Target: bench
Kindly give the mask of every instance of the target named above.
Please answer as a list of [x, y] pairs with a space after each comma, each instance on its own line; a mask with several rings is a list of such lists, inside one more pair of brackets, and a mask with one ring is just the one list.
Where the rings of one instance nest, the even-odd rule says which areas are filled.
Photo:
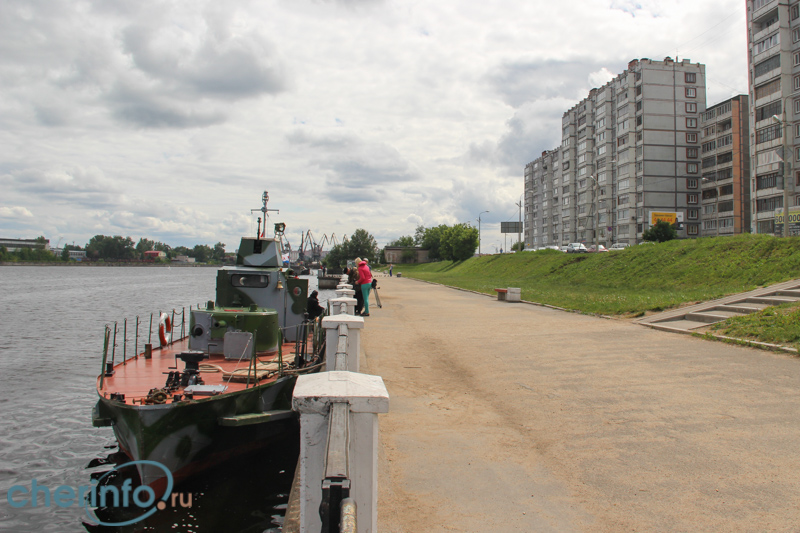
[[497, 294], [498, 301], [519, 302], [521, 301], [521, 292], [520, 288], [495, 288], [494, 290]]

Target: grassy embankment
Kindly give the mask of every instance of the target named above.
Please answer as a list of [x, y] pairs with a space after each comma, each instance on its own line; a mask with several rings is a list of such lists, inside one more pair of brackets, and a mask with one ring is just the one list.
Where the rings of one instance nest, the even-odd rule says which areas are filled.
[[[781, 239], [760, 235], [742, 235], [734, 237], [674, 241], [652, 245], [633, 246], [625, 250], [599, 254], [568, 254], [551, 250], [479, 257], [458, 263], [444, 262], [416, 265], [396, 265], [394, 270], [406, 276], [491, 294], [496, 287], [521, 287], [523, 299], [590, 313], [629, 316], [640, 316], [649, 311], [660, 311], [688, 303], [712, 299], [800, 277], [800, 239]], [[741, 320], [740, 338], [765, 328], [761, 314]], [[782, 329], [791, 337], [791, 330], [800, 331], [800, 310], [788, 315], [789, 324]]]

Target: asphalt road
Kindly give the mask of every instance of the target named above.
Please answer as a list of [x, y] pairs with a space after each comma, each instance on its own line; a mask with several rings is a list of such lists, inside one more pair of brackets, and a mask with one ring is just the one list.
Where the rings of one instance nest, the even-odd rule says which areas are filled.
[[800, 531], [800, 360], [791, 356], [718, 343], [650, 329], [625, 321], [591, 317], [525, 304], [500, 302], [488, 297], [411, 280], [378, 277], [383, 309], [373, 305], [364, 331], [361, 371], [382, 376], [390, 394], [390, 413], [380, 416], [379, 495], [379, 531], [384, 532], [457, 531], [595, 531]]

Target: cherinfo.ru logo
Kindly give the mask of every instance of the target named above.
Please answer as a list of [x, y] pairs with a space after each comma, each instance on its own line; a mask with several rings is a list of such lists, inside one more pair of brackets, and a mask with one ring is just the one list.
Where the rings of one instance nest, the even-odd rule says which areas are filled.
[[[174, 482], [171, 472], [162, 464], [154, 461], [140, 460], [118, 465], [87, 486], [71, 487], [63, 484], [52, 490], [38, 483], [36, 479], [32, 480], [30, 486], [14, 485], [7, 491], [7, 500], [10, 506], [16, 508], [33, 507], [62, 507], [83, 506], [87, 516], [94, 523], [106, 526], [125, 526], [144, 520], [159, 510], [177, 506], [192, 507], [192, 494], [172, 493]], [[137, 464], [153, 466], [164, 471], [167, 483], [164, 493], [159, 500], [151, 487], [144, 485], [133, 488], [131, 478], [126, 479], [119, 487], [111, 485], [100, 485], [105, 478], [114, 472]], [[121, 522], [104, 522], [97, 518], [92, 508], [110, 508], [140, 509], [142, 513], [135, 518]]]

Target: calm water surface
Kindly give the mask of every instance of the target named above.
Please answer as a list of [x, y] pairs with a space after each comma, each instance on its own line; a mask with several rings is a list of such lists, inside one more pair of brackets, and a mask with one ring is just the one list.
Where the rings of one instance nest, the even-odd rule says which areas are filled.
[[[175, 309], [187, 308], [214, 298], [216, 269], [201, 267], [14, 267], [0, 267], [0, 439], [0, 530], [19, 532], [123, 531], [119, 529], [93, 527], [78, 504], [65, 507], [39, 505], [13, 509], [5, 495], [14, 484], [30, 488], [32, 480], [52, 490], [59, 486], [79, 487], [89, 485], [91, 475], [108, 471], [108, 466], [87, 467], [91, 461], [101, 462], [117, 449], [111, 428], [92, 428], [91, 409], [96, 402], [95, 381], [101, 367], [104, 324], [119, 322], [120, 330], [117, 339], [117, 361], [123, 350], [122, 320], [128, 319], [128, 356], [134, 355], [135, 319], [141, 317], [139, 349], [146, 340], [150, 314]], [[191, 509], [164, 510], [155, 514], [152, 520], [127, 527], [125, 531], [279, 531], [296, 460], [296, 441], [220, 469], [179, 488], [194, 495]], [[321, 291], [321, 302], [331, 294]]]

